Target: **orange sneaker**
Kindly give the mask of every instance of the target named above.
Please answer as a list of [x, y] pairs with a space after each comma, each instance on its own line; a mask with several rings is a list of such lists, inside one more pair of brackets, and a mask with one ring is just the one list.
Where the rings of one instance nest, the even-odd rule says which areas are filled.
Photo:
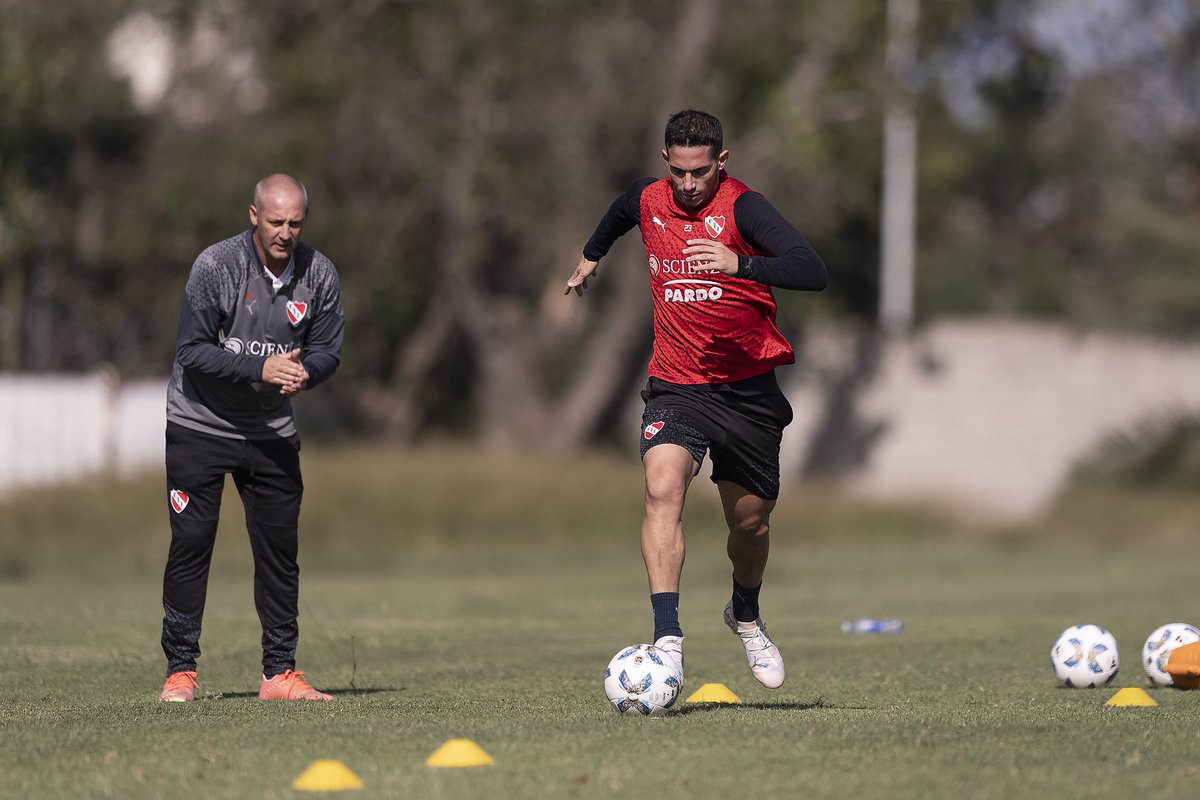
[[260, 686], [259, 699], [268, 699], [333, 700], [333, 696], [319, 691], [312, 687], [305, 678], [303, 672], [287, 670], [269, 679], [264, 676]]
[[181, 671], [170, 674], [167, 678], [160, 696], [160, 701], [175, 702], [193, 701], [197, 685], [196, 677], [198, 672], [192, 671]]

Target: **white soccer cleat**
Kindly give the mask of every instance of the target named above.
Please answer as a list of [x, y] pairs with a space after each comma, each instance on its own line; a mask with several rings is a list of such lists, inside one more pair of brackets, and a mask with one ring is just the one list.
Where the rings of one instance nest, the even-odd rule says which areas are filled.
[[662, 652], [670, 658], [676, 666], [680, 682], [680, 690], [682, 690], [684, 668], [683, 637], [679, 636], [662, 636], [654, 643], [654, 647]]
[[741, 638], [752, 674], [766, 688], [776, 689], [785, 681], [785, 670], [781, 653], [770, 637], [761, 618], [748, 622], [739, 621], [734, 618], [731, 600], [724, 609], [724, 620], [727, 626]]

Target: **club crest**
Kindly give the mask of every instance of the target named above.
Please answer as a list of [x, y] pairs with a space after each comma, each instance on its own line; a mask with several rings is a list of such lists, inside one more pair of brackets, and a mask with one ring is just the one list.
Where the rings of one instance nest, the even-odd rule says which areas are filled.
[[302, 321], [306, 314], [308, 306], [306, 302], [301, 301], [297, 302], [293, 301], [288, 301], [286, 308], [286, 312], [290, 323], [294, 326], [298, 325]]
[[644, 437], [648, 440], [653, 438], [665, 425], [665, 421], [660, 421], [662, 420], [648, 424], [644, 429]]
[[725, 215], [714, 216], [710, 215], [704, 219], [704, 223], [708, 232], [714, 237], [719, 236], [725, 228]]
[[190, 499], [189, 495], [185, 492], [173, 488], [169, 493], [169, 497], [172, 508], [177, 513], [182, 513], [188, 504]]

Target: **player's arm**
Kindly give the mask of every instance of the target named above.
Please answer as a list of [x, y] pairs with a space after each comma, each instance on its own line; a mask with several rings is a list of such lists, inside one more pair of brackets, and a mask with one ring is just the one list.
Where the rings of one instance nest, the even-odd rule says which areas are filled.
[[568, 294], [573, 290], [580, 295], [587, 286], [587, 279], [595, 274], [600, 260], [606, 255], [617, 240], [640, 222], [640, 198], [645, 187], [654, 182], [655, 178], [642, 178], [632, 183], [625, 192], [614, 201], [583, 248], [583, 254], [572, 275], [567, 282], [564, 294]]
[[784, 289], [820, 291], [827, 287], [828, 273], [826, 266], [805, 237], [783, 217], [773, 205], [757, 192], [747, 192], [736, 198], [734, 206], [735, 223], [744, 240], [757, 250], [768, 255], [752, 255], [738, 254], [737, 276]]

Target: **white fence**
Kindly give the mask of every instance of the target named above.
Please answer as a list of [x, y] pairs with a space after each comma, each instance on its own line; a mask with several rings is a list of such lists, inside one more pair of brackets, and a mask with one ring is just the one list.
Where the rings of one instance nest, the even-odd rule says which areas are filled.
[[86, 375], [0, 374], [0, 495], [22, 487], [53, 484], [103, 472], [127, 474], [152, 467], [162, 461], [164, 446], [166, 378], [123, 382], [104, 372]]

